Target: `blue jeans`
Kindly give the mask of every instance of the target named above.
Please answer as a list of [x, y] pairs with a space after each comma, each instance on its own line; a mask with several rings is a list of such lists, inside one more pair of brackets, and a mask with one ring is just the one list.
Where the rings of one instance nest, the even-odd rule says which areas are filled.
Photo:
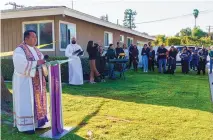
[[147, 55], [143, 55], [142, 58], [142, 64], [144, 69], [144, 73], [146, 71], [148, 71], [148, 56]]
[[213, 59], [210, 59], [210, 73], [212, 73], [212, 71]]
[[196, 69], [197, 71], [198, 67], [198, 59], [192, 59], [192, 67], [194, 71]]
[[162, 73], [162, 65], [163, 67], [163, 71], [165, 74], [166, 70], [166, 59], [159, 59], [159, 72]]
[[115, 78], [114, 69], [114, 64], [112, 63], [108, 63], [109, 71], [109, 78]]

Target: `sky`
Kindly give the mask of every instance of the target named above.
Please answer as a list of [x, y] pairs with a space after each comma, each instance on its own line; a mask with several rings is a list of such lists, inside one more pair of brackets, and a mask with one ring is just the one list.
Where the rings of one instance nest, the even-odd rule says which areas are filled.
[[[119, 22], [119, 24], [123, 24], [124, 14], [125, 9], [131, 9], [137, 12], [135, 19], [135, 23], [139, 23], [143, 22], [156, 20], [185, 15], [186, 14], [192, 14], [194, 9], [199, 9], [200, 13], [197, 19], [197, 26], [200, 26], [200, 28], [207, 32], [207, 26], [213, 26], [213, 0], [202, 1], [194, 0], [195, 1], [190, 0], [186, 1], [182, 0], [177, 1], [173, 0], [168, 1], [158, 0], [151, 0], [147, 1], [143, 0], [73, 0], [73, 9], [98, 17], [108, 14], [109, 21], [117, 24], [117, 19]], [[135, 30], [148, 33], [150, 35], [156, 35], [163, 34], [167, 36], [172, 36], [179, 32], [182, 28], [186, 28], [188, 27], [193, 28], [195, 24], [194, 15], [189, 16], [157, 22], [138, 24], [136, 24], [136, 28]], [[72, 0], [15, 0], [16, 3], [20, 5], [29, 6], [66, 6], [72, 9]], [[13, 8], [11, 7], [13, 6], [5, 5], [10, 0], [0, 0], [0, 10]], [[200, 12], [202, 11], [209, 11], [207, 12]], [[213, 32], [213, 29], [210, 30]]]

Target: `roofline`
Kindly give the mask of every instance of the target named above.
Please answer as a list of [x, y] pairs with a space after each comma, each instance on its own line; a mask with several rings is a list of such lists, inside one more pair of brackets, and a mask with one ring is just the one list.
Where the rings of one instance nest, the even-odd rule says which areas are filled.
[[145, 35], [140, 32], [133, 30], [130, 29], [110, 22], [105, 21], [93, 16], [68, 8], [64, 7], [59, 7], [57, 8], [39, 9], [30, 10], [26, 10], [2, 12], [1, 15], [1, 19], [21, 18], [28, 17], [43, 16], [64, 15], [76, 18], [82, 20], [92, 23], [96, 24], [110, 28], [118, 30], [135, 35], [148, 39], [153, 40], [155, 40], [155, 38], [147, 35]]

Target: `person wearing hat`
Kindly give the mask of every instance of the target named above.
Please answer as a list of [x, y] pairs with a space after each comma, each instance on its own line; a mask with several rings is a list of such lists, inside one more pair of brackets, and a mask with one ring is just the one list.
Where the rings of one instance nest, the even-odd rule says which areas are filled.
[[116, 58], [116, 54], [114, 49], [113, 44], [110, 44], [108, 49], [107, 52], [106, 57], [107, 55], [107, 59], [109, 71], [109, 79], [115, 80], [113, 79], [115, 79], [114, 68], [114, 64], [113, 63], [109, 63], [109, 59], [115, 59]]

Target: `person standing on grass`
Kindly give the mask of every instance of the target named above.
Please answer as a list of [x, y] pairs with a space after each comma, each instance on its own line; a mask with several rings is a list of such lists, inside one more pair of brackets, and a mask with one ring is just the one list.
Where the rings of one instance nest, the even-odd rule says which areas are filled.
[[148, 66], [149, 71], [153, 71], [154, 73], [154, 68], [155, 54], [155, 49], [154, 51], [152, 46], [149, 47], [150, 51], [149, 49], [149, 53], [148, 57], [149, 55]]
[[132, 64], [132, 60], [133, 56], [132, 58], [132, 52], [134, 48], [133, 44], [132, 43], [129, 47], [129, 70], [131, 68]]
[[176, 66], [176, 57], [178, 53], [176, 49], [175, 50], [174, 46], [171, 46], [171, 47], [168, 54], [168, 73], [173, 74], [174, 74], [174, 73]]
[[207, 61], [208, 51], [205, 47], [204, 49], [204, 46], [202, 46], [202, 49], [198, 51], [199, 60], [198, 65], [198, 70], [197, 75], [200, 75], [200, 71], [203, 71], [203, 75], [205, 75], [206, 63]]
[[31, 30], [24, 31], [24, 41], [14, 50], [13, 55], [14, 74], [13, 75], [13, 107], [14, 127], [17, 127], [19, 132], [24, 132], [30, 134], [34, 134], [37, 127], [38, 128], [43, 128], [50, 127], [50, 121], [47, 102], [46, 91], [46, 83], [44, 74], [41, 67], [45, 62], [43, 54], [39, 50], [36, 46], [37, 42], [37, 36], [35, 31]]
[[182, 66], [182, 73], [187, 74], [188, 74], [189, 68], [188, 64], [189, 66], [188, 60], [189, 62], [189, 55], [187, 51], [187, 49], [183, 49], [183, 52], [180, 56], [181, 60], [182, 58], [182, 64], [181, 62]]
[[105, 73], [106, 59], [106, 53], [105, 55], [104, 50], [102, 46], [99, 46], [98, 49], [98, 53], [97, 57], [96, 62], [97, 65], [96, 65], [99, 72], [101, 76], [99, 77], [101, 77], [101, 81], [104, 82], [105, 82]]
[[107, 52], [106, 56], [107, 56], [108, 67], [109, 75], [109, 79], [115, 80], [116, 78], [115, 77], [114, 68], [114, 64], [113, 63], [109, 63], [110, 58], [111, 59], [115, 59], [116, 58], [116, 54], [114, 50], [113, 44], [110, 44], [108, 49]]
[[188, 62], [189, 60], [189, 72], [191, 69], [191, 64], [192, 56], [192, 52], [190, 48], [187, 48], [187, 51], [189, 58]]
[[167, 50], [163, 44], [158, 48], [158, 49], [157, 53], [159, 61], [159, 73], [162, 73], [162, 66], [163, 68], [163, 73], [166, 73], [166, 64]]
[[213, 60], [213, 45], [212, 47], [211, 45], [209, 54], [210, 60], [210, 74], [212, 74], [212, 70]]
[[147, 44], [144, 44], [144, 46], [141, 52], [142, 60], [142, 65], [145, 67], [143, 68], [144, 70], [142, 71], [147, 72], [148, 72], [148, 63], [149, 51], [150, 51]]
[[[72, 37], [72, 41], [71, 44], [68, 45], [65, 51], [65, 56], [69, 58], [70, 59], [72, 59], [72, 61], [69, 61], [69, 84], [74, 85], [83, 85], [83, 73], [81, 61], [80, 56], [78, 56], [74, 53], [79, 51], [82, 52], [83, 52], [82, 48], [76, 43], [76, 38], [74, 37]], [[83, 55], [84, 54], [80, 55], [83, 56]]]
[[138, 67], [138, 65], [139, 57], [138, 59], [139, 52], [136, 45], [135, 44], [132, 52], [132, 57], [133, 63], [134, 71], [137, 71]]
[[198, 49], [196, 46], [196, 48], [192, 53], [192, 68], [194, 71], [198, 69], [198, 64], [199, 58], [198, 53]]
[[92, 84], [93, 84], [97, 83], [94, 81], [95, 79], [96, 76], [97, 78], [100, 77], [100, 73], [98, 71], [96, 67], [96, 62], [98, 51], [98, 45], [97, 43], [93, 44], [93, 41], [89, 41], [87, 45], [87, 51], [89, 55], [89, 59], [90, 71], [90, 78], [89, 82]]

